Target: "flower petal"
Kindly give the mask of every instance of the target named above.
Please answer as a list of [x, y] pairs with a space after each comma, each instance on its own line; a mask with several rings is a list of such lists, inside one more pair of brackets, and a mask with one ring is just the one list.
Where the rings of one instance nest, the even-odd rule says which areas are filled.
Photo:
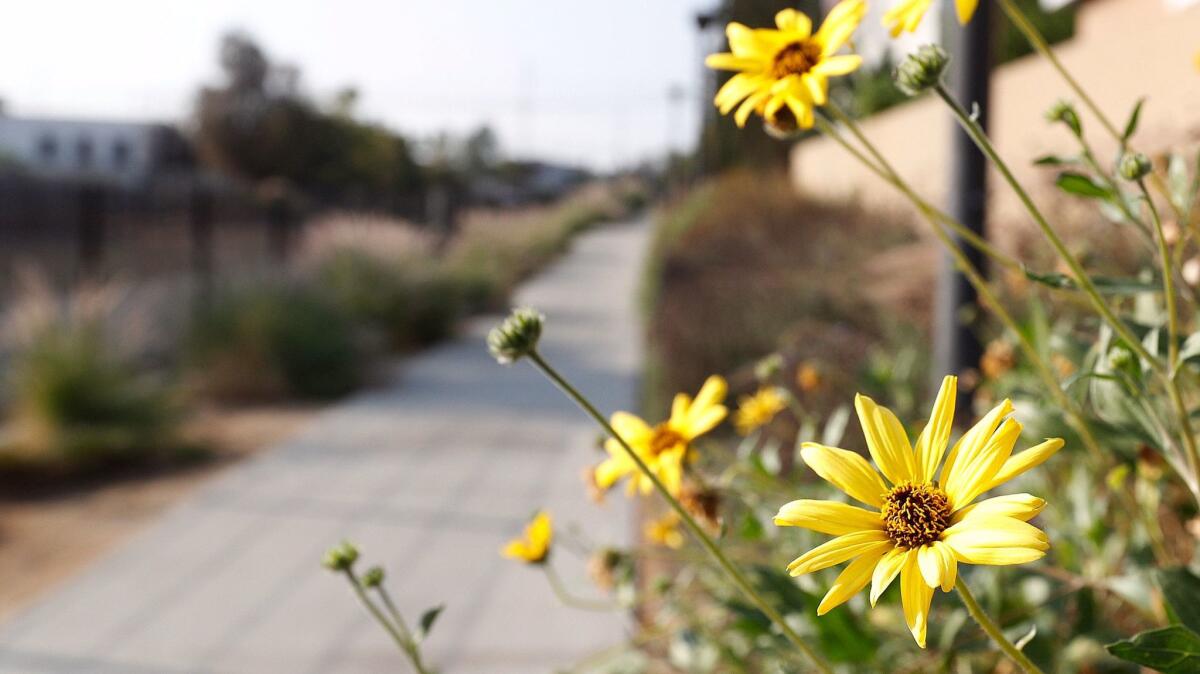
[[1047, 504], [1043, 499], [1027, 494], [1021, 493], [994, 497], [968, 506], [954, 513], [951, 523], [956, 524], [968, 518], [1010, 517], [1023, 521], [1028, 521], [1041, 512]]
[[845, 75], [858, 69], [861, 65], [863, 60], [861, 56], [855, 55], [837, 55], [826, 57], [820, 60], [810, 71], [810, 73], [825, 76], [834, 76]]
[[805, 14], [794, 9], [787, 8], [778, 12], [775, 16], [776, 27], [781, 31], [787, 31], [793, 33], [790, 37], [797, 39], [807, 38], [811, 34], [812, 26], [811, 19]]
[[842, 0], [827, 15], [816, 35], [815, 40], [822, 45], [823, 55], [832, 55], [842, 47], [850, 38], [865, 15], [867, 8], [865, 0]]
[[960, 24], [964, 25], [970, 21], [978, 5], [978, 0], [955, 0], [956, 10]]
[[843, 535], [857, 531], [874, 530], [881, 530], [882, 524], [880, 513], [833, 501], [817, 500], [796, 500], [783, 505], [774, 519], [776, 526], [796, 526], [831, 535]]
[[1048, 439], [1040, 444], [1011, 456], [1003, 465], [984, 490], [984, 492], [1010, 480], [1032, 468], [1036, 467], [1047, 460], [1063, 447], [1064, 441], [1058, 438]]
[[909, 550], [906, 555], [905, 563], [901, 571], [901, 589], [903, 610], [907, 624], [918, 645], [923, 649], [926, 645], [927, 620], [934, 589], [927, 584], [922, 576], [918, 563], [918, 555], [916, 550]]
[[706, 56], [705, 65], [711, 69], [735, 71], [749, 71], [753, 72], [762, 71], [766, 66], [766, 62], [760, 59], [737, 56], [731, 53], [717, 53]]
[[918, 549], [918, 563], [923, 579], [932, 588], [941, 587], [945, 593], [954, 587], [957, 574], [957, 558], [951, 548], [942, 541], [935, 541]]
[[1004, 421], [998, 430], [984, 441], [968, 446], [964, 446], [957, 459], [954, 471], [947, 477], [943, 489], [950, 498], [952, 506], [956, 510], [968, 504], [984, 490], [1010, 456], [1023, 428], [1020, 423], [1010, 418]]
[[915, 481], [915, 458], [903, 427], [894, 414], [888, 409], [878, 405], [868, 397], [858, 394], [855, 398], [855, 405], [871, 456], [882, 473], [894, 484], [904, 481]]
[[875, 549], [879, 543], [890, 542], [883, 531], [857, 531], [833, 539], [809, 551], [788, 565], [788, 571], [793, 577], [830, 567]]
[[883, 498], [888, 489], [879, 475], [862, 456], [850, 451], [809, 442], [802, 445], [801, 454], [803, 461], [821, 477], [855, 499], [878, 508], [883, 506]]
[[748, 119], [753, 112], [760, 109], [763, 104], [770, 95], [769, 91], [761, 90], [753, 94], [743, 102], [734, 115], [735, 122], [739, 128], [744, 127]]
[[879, 598], [900, 572], [907, 557], [908, 550], [904, 548], [894, 548], [884, 555], [874, 569], [870, 594], [870, 603], [874, 607]]
[[1040, 559], [1050, 546], [1045, 533], [1030, 524], [1011, 517], [974, 517], [949, 527], [942, 535], [942, 541], [951, 547], [959, 561], [974, 564], [999, 565], [1020, 564]]
[[938, 465], [948, 445], [953, 423], [957, 393], [957, 376], [945, 376], [933, 407], [929, 422], [918, 437], [915, 449], [917, 468], [917, 481], [927, 483], [933, 480]]
[[992, 435], [1002, 419], [1014, 410], [1010, 400], [1006, 399], [991, 410], [973, 426], [956, 442], [947, 455], [941, 472], [940, 483], [945, 485], [953, 471], [961, 450], [978, 442], [980, 437], [986, 438]]
[[818, 616], [823, 615], [832, 609], [848, 600], [865, 586], [871, 579], [874, 568], [883, 555], [894, 547], [889, 541], [885, 541], [864, 552], [841, 572], [820, 603], [817, 609]]
[[800, 78], [802, 85], [809, 93], [813, 101], [817, 105], [824, 105], [827, 99], [827, 80], [823, 77], [810, 73], [803, 74]]
[[624, 439], [631, 445], [635, 443], [637, 439], [650, 433], [651, 429], [647, 423], [635, 415], [625, 412], [619, 411], [612, 414], [610, 420], [610, 424], [620, 437]]

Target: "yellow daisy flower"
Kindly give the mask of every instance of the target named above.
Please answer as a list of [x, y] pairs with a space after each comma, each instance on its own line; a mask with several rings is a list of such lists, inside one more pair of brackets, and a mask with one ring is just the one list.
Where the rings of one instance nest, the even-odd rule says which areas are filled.
[[729, 23], [726, 30], [731, 52], [707, 56], [706, 65], [711, 68], [738, 72], [717, 92], [714, 102], [723, 115], [737, 109], [733, 119], [742, 128], [751, 114], [756, 112], [771, 122], [784, 109], [790, 112], [799, 128], [810, 128], [813, 124], [813, 109], [827, 101], [829, 77], [848, 74], [861, 66], [862, 58], [856, 55], [837, 55], [859, 25], [866, 11], [865, 0], [843, 0], [831, 10], [819, 30], [813, 34], [811, 18], [795, 9], [785, 9], [775, 15], [777, 29], [752, 29], [738, 22]]
[[[897, 37], [903, 32], [914, 32], [919, 25], [930, 6], [935, 0], [899, 0], [884, 14], [883, 23], [890, 30], [892, 37]], [[960, 23], [965, 25], [972, 17], [978, 5], [979, 0], [955, 0], [956, 11]]]
[[797, 500], [783, 506], [773, 521], [780, 526], [797, 526], [837, 536], [793, 561], [788, 568], [793, 577], [850, 561], [816, 609], [820, 616], [844, 602], [871, 582], [870, 598], [872, 605], [898, 575], [900, 579], [903, 611], [909, 628], [918, 644], [925, 648], [928, 613], [935, 587], [947, 592], [955, 586], [958, 563], [1004, 565], [1025, 563], [1041, 558], [1049, 546], [1046, 534], [1027, 522], [1046, 506], [1043, 500], [1027, 494], [999, 496], [971, 504], [976, 497], [1045, 461], [1063, 445], [1062, 439], [1051, 439], [1015, 455], [1011, 454], [1023, 426], [1007, 416], [1014, 410], [1008, 399], [993, 409], [955, 443], [946, 457], [938, 481], [934, 478], [951, 434], [957, 385], [956, 377], [945, 377], [928, 423], [912, 448], [902, 425], [892, 412], [862, 395], [856, 397], [856, 407], [870, 453], [882, 476], [858, 453], [808, 442], [801, 447], [803, 461], [823, 478], [872, 510], [834, 501]]
[[786, 408], [786, 400], [777, 387], [760, 387], [756, 393], [751, 396], [742, 396], [739, 400], [739, 406], [734, 415], [733, 421], [736, 429], [742, 435], [747, 435], [770, 422], [778, 413]]
[[[678, 495], [682, 479], [683, 466], [693, 441], [716, 426], [726, 417], [728, 410], [722, 403], [727, 391], [727, 385], [723, 377], [713, 376], [708, 378], [694, 400], [685, 393], [676, 394], [670, 417], [667, 421], [652, 427], [636, 416], [626, 412], [615, 412], [609, 421], [617, 434], [624, 439], [673, 495]], [[638, 468], [615, 439], [608, 439], [605, 444], [608, 457], [594, 469], [593, 477], [596, 486], [605, 491], [622, 479], [628, 477], [628, 493], [632, 495], [639, 490], [645, 495], [653, 489], [653, 483]]]
[[539, 511], [525, 528], [523, 536], [509, 542], [501, 551], [504, 557], [519, 560], [531, 564], [542, 564], [548, 557], [553, 537], [552, 519], [546, 511]]
[[684, 537], [679, 527], [680, 519], [676, 512], [670, 511], [661, 518], [646, 523], [643, 529], [643, 534], [647, 541], [673, 549], [678, 549], [682, 547], [684, 542]]

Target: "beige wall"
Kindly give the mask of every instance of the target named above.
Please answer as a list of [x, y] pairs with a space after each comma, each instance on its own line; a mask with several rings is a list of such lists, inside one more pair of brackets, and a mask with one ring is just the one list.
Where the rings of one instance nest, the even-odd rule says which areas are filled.
[[[1147, 96], [1134, 146], [1151, 154], [1200, 141], [1200, 73], [1195, 70], [1194, 57], [1200, 47], [1200, 6], [1168, 11], [1161, 3], [1144, 0], [1096, 0], [1081, 7], [1076, 37], [1056, 49], [1059, 57], [1115, 123], [1121, 126], [1136, 99]], [[1001, 152], [1027, 187], [1044, 202], [1053, 192], [1054, 171], [1030, 166], [1033, 159], [1045, 153], [1073, 154], [1073, 140], [1065, 129], [1045, 122], [1044, 111], [1060, 98], [1071, 98], [1066, 87], [1046, 61], [1035, 55], [1001, 67], [993, 77], [992, 135]], [[944, 204], [949, 181], [951, 116], [940, 101], [931, 96], [876, 115], [862, 124], [867, 134], [904, 175], [914, 182], [919, 192]], [[874, 207], [911, 209], [892, 189], [860, 167], [853, 158], [826, 138], [815, 138], [797, 144], [792, 154], [792, 178], [798, 189], [819, 195], [856, 198]], [[1006, 230], [1025, 219], [1022, 210], [998, 175], [990, 176], [992, 237], [1006, 244]], [[1080, 105], [1085, 129], [1100, 161], [1110, 161], [1117, 146]]]

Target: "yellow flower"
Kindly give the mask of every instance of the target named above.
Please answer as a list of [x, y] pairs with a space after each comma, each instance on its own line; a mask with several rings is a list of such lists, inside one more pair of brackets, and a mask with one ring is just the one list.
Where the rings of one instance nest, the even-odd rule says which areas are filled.
[[539, 511], [526, 527], [522, 537], [510, 541], [502, 550], [502, 555], [508, 558], [520, 560], [532, 564], [539, 564], [545, 561], [549, 553], [553, 535], [552, 521], [550, 515], [544, 511]]
[[[626, 412], [615, 412], [610, 421], [613, 428], [629, 445], [663, 483], [671, 494], [678, 495], [682, 479], [682, 470], [693, 440], [717, 426], [727, 415], [727, 409], [722, 403], [726, 395], [727, 385], [724, 379], [713, 375], [704, 384], [694, 400], [686, 394], [678, 393], [674, 399], [670, 419], [653, 427], [636, 416]], [[607, 490], [623, 478], [628, 477], [628, 493], [632, 495], [638, 490], [645, 494], [653, 490], [653, 483], [640, 470], [615, 439], [608, 439], [604, 445], [609, 456], [594, 469], [594, 482], [599, 489]]]
[[778, 413], [786, 408], [786, 401], [777, 387], [760, 387], [756, 393], [751, 396], [742, 396], [739, 400], [739, 406], [734, 415], [734, 424], [739, 434], [746, 435], [770, 422]]
[[957, 379], [945, 377], [928, 423], [912, 448], [902, 425], [892, 412], [862, 395], [856, 396], [856, 407], [871, 456], [883, 476], [857, 453], [812, 443], [802, 445], [802, 458], [817, 474], [856, 500], [871, 506], [870, 510], [834, 501], [796, 500], [783, 506], [774, 520], [778, 526], [797, 526], [837, 536], [793, 561], [788, 568], [793, 577], [850, 561], [816, 609], [820, 616], [844, 602], [870, 583], [872, 605], [898, 575], [900, 579], [903, 611], [909, 628], [920, 647], [925, 648], [928, 613], [935, 587], [948, 591], [956, 585], [958, 563], [993, 565], [1021, 564], [1041, 558], [1049, 546], [1046, 534], [1027, 522], [1046, 506], [1043, 500], [1027, 494], [999, 496], [971, 504], [976, 497], [1045, 461], [1063, 445], [1062, 439], [1051, 439], [1013, 456], [1012, 451], [1023, 426], [1007, 416], [1014, 410], [1008, 399], [995, 407], [950, 448], [938, 480], [934, 479], [952, 430]]
[[684, 537], [679, 528], [680, 518], [676, 512], [670, 511], [663, 517], [646, 523], [643, 530], [644, 537], [651, 542], [674, 549], [680, 549], [684, 542]]
[[[883, 18], [884, 25], [889, 28], [892, 37], [898, 37], [903, 31], [911, 32], [915, 31], [930, 6], [935, 0], [898, 0], [885, 14]], [[965, 24], [970, 21], [978, 5], [979, 0], [955, 0], [955, 4], [958, 18], [961, 24]]]
[[738, 72], [717, 92], [714, 102], [723, 115], [737, 109], [733, 117], [740, 128], [744, 126], [751, 113], [758, 113], [769, 121], [776, 121], [777, 114], [786, 109], [800, 128], [810, 128], [813, 124], [813, 109], [827, 101], [829, 77], [848, 74], [858, 68], [862, 61], [861, 56], [836, 54], [848, 41], [866, 13], [865, 0], [844, 0], [833, 8], [818, 31], [813, 34], [811, 18], [795, 9], [785, 9], [775, 15], [777, 29], [752, 29], [738, 22], [729, 23], [726, 30], [731, 52], [707, 56], [706, 65], [711, 68]]

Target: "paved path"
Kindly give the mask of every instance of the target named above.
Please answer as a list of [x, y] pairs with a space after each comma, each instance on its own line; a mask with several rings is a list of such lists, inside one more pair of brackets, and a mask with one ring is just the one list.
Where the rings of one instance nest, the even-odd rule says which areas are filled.
[[[345, 582], [318, 567], [322, 550], [345, 536], [359, 543], [367, 561], [385, 564], [398, 602], [410, 615], [442, 601], [448, 605], [428, 645], [429, 658], [446, 674], [523, 674], [564, 670], [577, 659], [618, 642], [629, 625], [624, 615], [561, 608], [539, 572], [499, 558], [498, 549], [539, 505], [551, 508], [560, 523], [577, 522], [590, 540], [627, 542], [633, 533], [627, 504], [615, 498], [602, 508], [588, 502], [581, 486], [580, 470], [598, 459], [595, 429], [526, 363], [503, 369], [487, 356], [482, 340], [494, 318], [472, 321], [461, 338], [404, 362], [390, 386], [355, 397], [318, 417], [301, 435], [226, 473], [89, 570], [0, 628], [0, 672], [40, 673], [247, 672], [311, 673], [408, 671], [385, 638], [355, 602]], [[542, 351], [606, 409], [632, 407], [640, 358], [633, 296], [648, 228], [636, 223], [601, 229], [581, 237], [566, 258], [524, 288], [517, 300], [540, 308], [550, 317]], [[584, 595], [590, 590], [581, 562], [561, 548], [555, 562], [568, 583]]]

